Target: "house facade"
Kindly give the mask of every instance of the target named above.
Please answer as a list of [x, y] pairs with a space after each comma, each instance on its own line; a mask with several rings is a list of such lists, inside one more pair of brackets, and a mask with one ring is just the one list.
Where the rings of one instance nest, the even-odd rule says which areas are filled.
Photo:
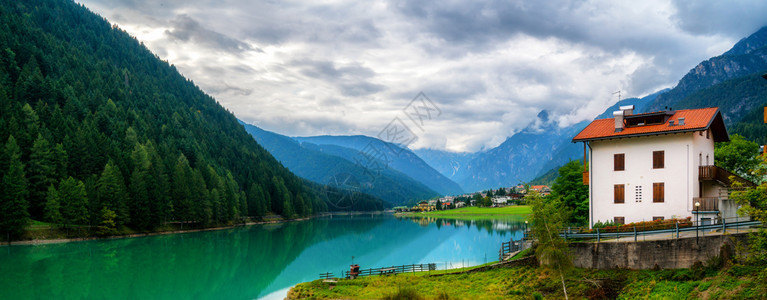
[[[729, 177], [733, 174], [714, 166], [714, 142], [730, 141], [719, 108], [710, 108], [633, 114], [633, 106], [625, 106], [614, 113], [614, 118], [595, 120], [576, 136], [572, 142], [584, 142], [584, 161], [588, 161], [584, 175], [584, 184], [589, 184], [589, 227], [598, 222], [612, 221], [620, 224], [661, 219], [692, 217], [704, 223], [715, 223], [724, 218], [735, 218], [737, 206], [728, 196], [731, 183]], [[735, 179], [747, 185], [753, 184], [735, 175]]]

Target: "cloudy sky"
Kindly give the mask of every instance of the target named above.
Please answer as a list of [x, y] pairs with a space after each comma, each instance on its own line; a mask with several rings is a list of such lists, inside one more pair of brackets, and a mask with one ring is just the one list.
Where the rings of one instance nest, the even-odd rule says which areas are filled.
[[541, 110], [548, 110], [551, 119], [563, 126], [592, 118], [618, 100], [614, 92], [620, 90], [623, 97], [640, 97], [673, 85], [700, 61], [720, 54], [767, 23], [767, 1], [423, 1], [353, 1], [153, 0], [76, 0], [136, 37], [160, 57], [173, 65], [242, 120], [265, 129], [292, 136], [328, 134], [377, 136], [395, 118], [406, 120], [403, 109], [422, 91], [440, 110], [413, 132], [418, 138], [410, 148], [432, 148], [456, 151], [474, 151], [499, 145], [507, 137], [531, 124]]

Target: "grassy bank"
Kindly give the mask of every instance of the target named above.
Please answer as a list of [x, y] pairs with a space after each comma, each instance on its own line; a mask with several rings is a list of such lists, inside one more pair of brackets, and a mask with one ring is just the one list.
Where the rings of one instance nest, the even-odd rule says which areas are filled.
[[396, 216], [415, 217], [446, 218], [464, 220], [486, 220], [509, 219], [514, 219], [525, 220], [531, 212], [530, 206], [508, 206], [497, 208], [479, 207], [468, 207], [456, 209], [427, 212], [415, 212], [397, 213]]
[[[564, 298], [559, 277], [546, 268], [519, 266], [465, 274], [434, 276], [419, 274], [401, 274], [394, 276], [378, 276], [361, 278], [353, 280], [340, 280], [336, 283], [325, 283], [321, 280], [299, 284], [290, 290], [289, 299], [509, 299], [560, 299]], [[757, 271], [747, 266], [733, 266], [723, 269], [716, 267], [699, 267], [691, 269], [667, 270], [605, 270], [573, 269], [566, 277], [568, 295], [573, 299], [648, 299], [751, 299], [764, 297], [767, 288], [756, 278]]]
[[525, 216], [532, 213], [531, 207], [526, 205], [515, 205], [509, 206], [495, 208], [489, 207], [467, 207], [448, 210], [426, 212], [423, 214], [432, 216], [439, 215], [512, 215]]

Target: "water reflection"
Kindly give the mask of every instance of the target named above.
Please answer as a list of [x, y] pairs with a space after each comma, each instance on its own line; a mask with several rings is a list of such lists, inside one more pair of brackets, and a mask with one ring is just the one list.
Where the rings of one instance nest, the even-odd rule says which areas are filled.
[[125, 239], [106, 240], [45, 245], [2, 247], [0, 254], [0, 299], [62, 299], [75, 298], [146, 299], [177, 298], [232, 299], [256, 298], [268, 295], [283, 297], [286, 289], [299, 282], [317, 279], [319, 273], [332, 272], [340, 276], [353, 260], [364, 268], [419, 263], [437, 263], [439, 268], [468, 266], [495, 260], [501, 241], [520, 238], [524, 223], [509, 220], [401, 219], [388, 215], [337, 216], [283, 224], [251, 226], [225, 230]]

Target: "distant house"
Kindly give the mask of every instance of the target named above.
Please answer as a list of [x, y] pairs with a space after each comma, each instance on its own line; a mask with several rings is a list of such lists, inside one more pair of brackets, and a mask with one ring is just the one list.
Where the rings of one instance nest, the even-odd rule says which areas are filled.
[[510, 200], [520, 200], [524, 198], [525, 196], [525, 194], [519, 193], [511, 193], [510, 195], [509, 193]]
[[393, 210], [396, 212], [405, 212], [409, 210], [410, 209], [406, 206], [396, 206], [398, 207], [393, 207]]
[[453, 204], [455, 197], [451, 196], [444, 196], [446, 197], [442, 197], [439, 199], [442, 204], [445, 205], [449, 205]]
[[535, 191], [536, 191], [543, 196], [545, 196], [549, 195], [551, 191], [549, 187], [545, 185], [534, 185], [530, 187], [530, 190]]
[[505, 206], [509, 200], [511, 200], [512, 199], [508, 196], [495, 196], [492, 198], [492, 202], [494, 206]]
[[[429, 211], [436, 210], [436, 206], [432, 204], [431, 204], [427, 201], [421, 201], [417, 206], [412, 209], [414, 210], [421, 211], [421, 212], [425, 211]], [[436, 203], [436, 200], [434, 200], [434, 203]]]
[[633, 106], [626, 106], [613, 113], [614, 118], [595, 120], [573, 138], [573, 142], [584, 142], [584, 161], [588, 161], [588, 171], [584, 172], [583, 183], [589, 185], [589, 226], [598, 221], [612, 221], [616, 223], [626, 223], [658, 219], [695, 217], [705, 224], [736, 216], [737, 205], [727, 197], [731, 185], [730, 176], [747, 186], [754, 184], [714, 165], [714, 143], [730, 141], [719, 108], [710, 108], [633, 114]]

